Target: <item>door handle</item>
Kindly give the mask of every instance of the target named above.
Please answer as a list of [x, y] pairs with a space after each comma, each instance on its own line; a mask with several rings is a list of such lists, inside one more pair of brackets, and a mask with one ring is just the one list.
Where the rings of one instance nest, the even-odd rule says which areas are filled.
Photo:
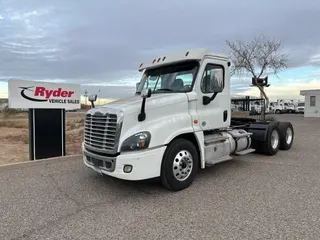
[[223, 113], [223, 120], [225, 123], [228, 117], [228, 112], [226, 109]]

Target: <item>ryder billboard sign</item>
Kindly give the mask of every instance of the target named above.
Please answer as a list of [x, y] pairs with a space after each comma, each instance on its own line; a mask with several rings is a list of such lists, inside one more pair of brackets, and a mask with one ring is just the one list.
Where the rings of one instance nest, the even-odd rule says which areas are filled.
[[79, 84], [73, 84], [55, 83], [35, 81], [17, 80], [8, 80], [9, 108], [16, 108], [35, 109], [39, 108], [46, 109], [64, 109], [69, 110], [76, 109], [80, 109], [81, 88]]

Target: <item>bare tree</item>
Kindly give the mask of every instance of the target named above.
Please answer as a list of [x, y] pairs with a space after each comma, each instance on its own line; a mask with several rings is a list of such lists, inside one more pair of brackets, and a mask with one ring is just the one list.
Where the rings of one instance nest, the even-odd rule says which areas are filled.
[[266, 94], [263, 87], [258, 84], [258, 80], [263, 74], [268, 73], [274, 74], [278, 77], [278, 73], [282, 70], [287, 69], [288, 55], [281, 53], [280, 51], [282, 47], [282, 42], [278, 41], [272, 40], [263, 35], [258, 36], [253, 39], [247, 42], [243, 41], [226, 41], [228, 48], [229, 46], [230, 54], [229, 52], [231, 63], [231, 75], [237, 74], [241, 74], [245, 73], [251, 75], [254, 79], [256, 84], [260, 91], [262, 98], [265, 98], [267, 107], [269, 104], [269, 99]]

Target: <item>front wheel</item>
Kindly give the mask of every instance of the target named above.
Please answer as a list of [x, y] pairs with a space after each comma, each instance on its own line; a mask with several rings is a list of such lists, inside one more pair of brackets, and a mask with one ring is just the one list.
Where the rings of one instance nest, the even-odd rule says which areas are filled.
[[177, 191], [183, 190], [191, 185], [195, 177], [198, 170], [199, 164], [199, 159], [197, 150], [193, 143], [185, 139], [177, 139], [170, 143], [164, 155], [161, 170], [161, 182], [164, 187], [170, 190]]

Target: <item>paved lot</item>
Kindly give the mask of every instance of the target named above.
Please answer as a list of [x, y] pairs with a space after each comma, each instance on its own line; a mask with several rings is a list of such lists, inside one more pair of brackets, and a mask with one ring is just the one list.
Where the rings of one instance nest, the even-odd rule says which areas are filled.
[[305, 120], [299, 115], [289, 117], [282, 115], [281, 119], [292, 119], [296, 132], [295, 144], [289, 152], [279, 152], [277, 156], [269, 157], [254, 154], [238, 158], [201, 171], [192, 186], [184, 191], [175, 193], [164, 190], [159, 184], [147, 182], [131, 183], [100, 176], [86, 169], [79, 158], [48, 161], [4, 167], [0, 167], [0, 239], [135, 239], [139, 240], [146, 239], [272, 239], [320, 239], [320, 119]]

